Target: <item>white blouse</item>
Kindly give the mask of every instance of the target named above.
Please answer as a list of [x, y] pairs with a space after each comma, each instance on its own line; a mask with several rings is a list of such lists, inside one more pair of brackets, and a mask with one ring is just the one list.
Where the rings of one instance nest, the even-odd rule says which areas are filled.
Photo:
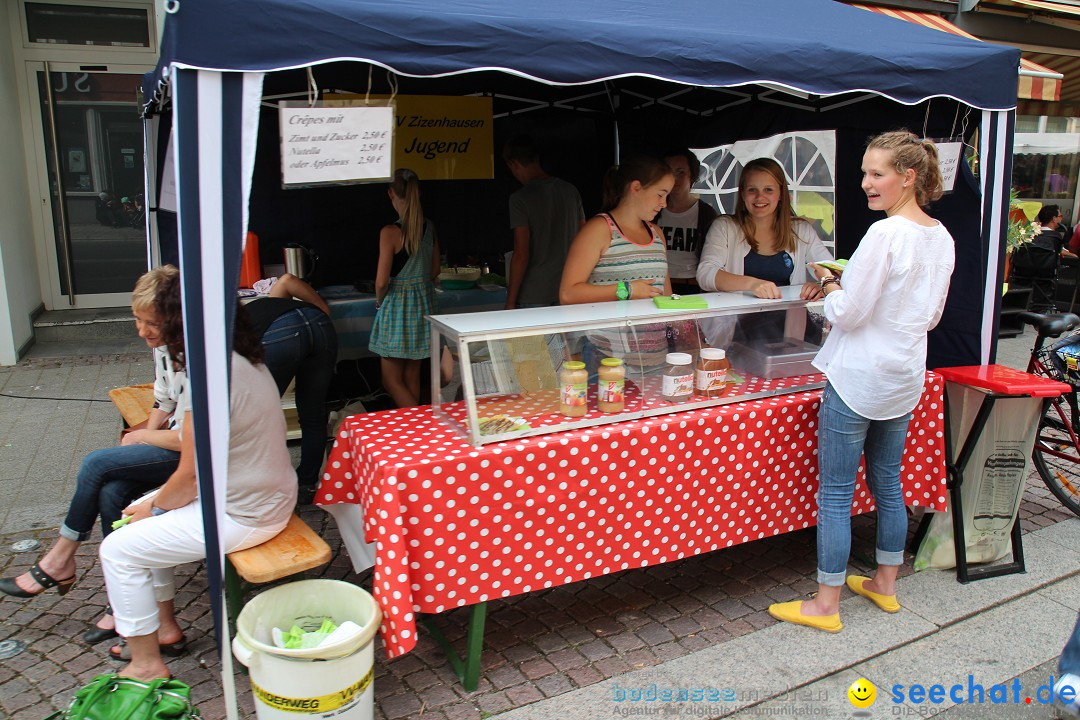
[[[708, 231], [697, 269], [696, 276], [702, 289], [708, 291], [717, 291], [715, 280], [717, 271], [721, 270], [738, 275], [744, 275], [744, 258], [751, 249], [742, 230], [731, 216], [721, 216], [714, 221]], [[796, 218], [792, 227], [798, 240], [793, 258], [794, 264], [789, 284], [800, 286], [815, 279], [806, 263], [833, 259], [831, 254], [821, 241], [809, 222]]]
[[941, 318], [955, 261], [953, 238], [941, 223], [928, 228], [896, 215], [872, 224], [841, 276], [842, 289], [829, 291], [824, 303], [825, 314], [833, 329], [812, 363], [825, 374], [843, 401], [858, 414], [873, 421], [901, 417], [915, 408], [924, 388], [927, 334]]
[[154, 389], [155, 403], [153, 407], [172, 414], [163, 429], [181, 430], [184, 415], [190, 408], [190, 400], [186, 391], [187, 380], [185, 371], [176, 369], [165, 347], [153, 349], [155, 369], [155, 380]]

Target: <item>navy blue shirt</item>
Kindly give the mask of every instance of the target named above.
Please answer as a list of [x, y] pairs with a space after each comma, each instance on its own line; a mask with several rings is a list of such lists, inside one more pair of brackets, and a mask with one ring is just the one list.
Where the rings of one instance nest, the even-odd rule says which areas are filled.
[[771, 282], [778, 286], [790, 286], [790, 279], [794, 264], [792, 257], [785, 251], [772, 255], [761, 255], [752, 250], [744, 257], [744, 275]]

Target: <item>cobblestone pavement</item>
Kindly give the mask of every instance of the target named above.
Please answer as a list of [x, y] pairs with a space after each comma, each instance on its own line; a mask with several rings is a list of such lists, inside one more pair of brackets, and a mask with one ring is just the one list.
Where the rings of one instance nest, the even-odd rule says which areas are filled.
[[[375, 652], [376, 718], [420, 718], [435, 720], [480, 719], [643, 667], [653, 666], [775, 624], [765, 609], [770, 603], [798, 598], [816, 589], [814, 531], [809, 529], [654, 567], [633, 570], [489, 603], [480, 683], [475, 693], [464, 692], [438, 647], [424, 631], [414, 652], [388, 661], [377, 638]], [[31, 537], [50, 543], [70, 496], [75, 468], [85, 451], [112, 443], [120, 426], [110, 405], [66, 400], [45, 403], [0, 396], [0, 491], [9, 502], [0, 527], [0, 577], [24, 571], [39, 553], [11, 553], [11, 543]], [[52, 591], [30, 601], [0, 595], [0, 640], [25, 644], [24, 651], [0, 661], [0, 716], [17, 720], [37, 720], [66, 705], [76, 687], [117, 666], [105, 657], [108, 643], [89, 648], [78, 638], [107, 603], [93, 539], [80, 548], [78, 584], [65, 598]], [[205, 719], [224, 718], [220, 672], [202, 564], [191, 564], [177, 569], [177, 612], [191, 642], [185, 655], [169, 662], [174, 675], [190, 684]], [[103, 397], [109, 387], [145, 381], [150, 365], [120, 356], [102, 364], [66, 363], [0, 368], [0, 393], [29, 395], [46, 391], [63, 398]], [[354, 574], [332, 518], [317, 508], [305, 508], [301, 516], [327, 539], [334, 551], [332, 562], [313, 576], [334, 578], [370, 587], [370, 573]], [[1025, 491], [1020, 515], [1026, 532], [1071, 518], [1033, 474]], [[855, 517], [852, 570], [865, 573], [872, 565], [873, 518]], [[461, 608], [435, 619], [452, 643], [462, 648], [468, 612]], [[235, 676], [244, 717], [255, 717], [247, 680], [239, 671]], [[915, 510], [911, 525], [914, 529], [922, 511]], [[910, 574], [910, 556], [901, 574]]]

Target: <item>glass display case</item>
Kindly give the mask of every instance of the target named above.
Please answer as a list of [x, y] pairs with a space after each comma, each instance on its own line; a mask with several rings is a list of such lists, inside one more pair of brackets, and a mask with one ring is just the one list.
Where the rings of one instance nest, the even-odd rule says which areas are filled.
[[[781, 300], [763, 300], [746, 293], [707, 293], [691, 297], [701, 298], [707, 307], [660, 309], [651, 299], [464, 314], [431, 316], [432, 388], [438, 388], [452, 377], [448, 395], [433, 391], [435, 414], [467, 437], [475, 445], [598, 425], [822, 387], [825, 383], [810, 363], [827, 331], [827, 324], [809, 312], [797, 286], [781, 288]], [[452, 368], [444, 367], [443, 347], [448, 348]]]

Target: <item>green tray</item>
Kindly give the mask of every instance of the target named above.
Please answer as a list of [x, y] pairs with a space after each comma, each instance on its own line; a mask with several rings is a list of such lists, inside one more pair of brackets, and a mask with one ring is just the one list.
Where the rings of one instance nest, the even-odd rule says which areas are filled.
[[690, 295], [688, 296], [682, 296], [676, 299], [670, 296], [657, 296], [653, 297], [653, 301], [656, 307], [660, 309], [685, 310], [688, 309], [706, 309], [708, 305], [705, 299], [696, 295]]

